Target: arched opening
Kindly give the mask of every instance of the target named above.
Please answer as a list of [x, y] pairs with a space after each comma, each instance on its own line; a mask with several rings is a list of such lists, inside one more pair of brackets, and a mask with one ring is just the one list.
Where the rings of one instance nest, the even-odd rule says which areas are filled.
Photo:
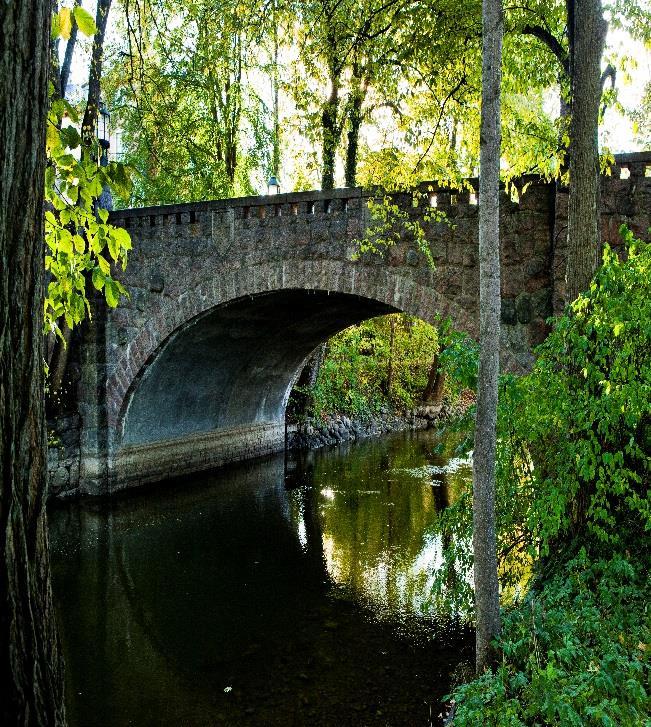
[[195, 318], [172, 334], [148, 362], [133, 385], [123, 408], [121, 445], [127, 447], [139, 446], [222, 430], [272, 423], [283, 423], [286, 403], [293, 383], [306, 359], [319, 344], [346, 327], [372, 317], [396, 311], [385, 303], [353, 295], [316, 290], [282, 290], [239, 299], [217, 307]]

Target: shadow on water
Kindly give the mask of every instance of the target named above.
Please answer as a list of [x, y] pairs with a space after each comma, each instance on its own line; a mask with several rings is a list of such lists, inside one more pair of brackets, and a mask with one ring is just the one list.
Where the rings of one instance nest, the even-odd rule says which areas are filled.
[[103, 725], [440, 725], [440, 699], [450, 687], [450, 673], [460, 661], [472, 659], [471, 632], [456, 620], [426, 612], [433, 575], [441, 561], [441, 544], [432, 530], [437, 512], [446, 506], [470, 471], [469, 465], [432, 452], [438, 440], [433, 432], [419, 432], [300, 454], [286, 461], [282, 455], [233, 467], [208, 476], [194, 477], [109, 503], [56, 506], [50, 514], [53, 569], [67, 665], [69, 717], [72, 725]]

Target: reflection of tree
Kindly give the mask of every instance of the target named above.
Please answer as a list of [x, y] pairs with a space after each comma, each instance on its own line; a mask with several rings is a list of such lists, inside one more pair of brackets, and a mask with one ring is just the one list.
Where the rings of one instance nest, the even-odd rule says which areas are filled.
[[304, 516], [305, 529], [307, 541], [307, 554], [313, 566], [320, 574], [320, 580], [323, 582], [329, 581], [329, 575], [327, 569], [325, 553], [324, 554], [322, 523], [318, 509], [317, 494], [313, 487], [302, 487], [301, 492], [302, 508]]
[[403, 472], [432, 463], [431, 445], [423, 447], [422, 438], [399, 437], [361, 443], [344, 457], [333, 461], [333, 454], [315, 459], [315, 478], [320, 488], [320, 505], [323, 510], [323, 535], [328, 543], [327, 554], [329, 571], [337, 580], [370, 597], [378, 604], [393, 610], [409, 611], [428, 597], [427, 572], [434, 564], [434, 552], [426, 534], [431, 530], [438, 510], [447, 504], [446, 485], [432, 486]]

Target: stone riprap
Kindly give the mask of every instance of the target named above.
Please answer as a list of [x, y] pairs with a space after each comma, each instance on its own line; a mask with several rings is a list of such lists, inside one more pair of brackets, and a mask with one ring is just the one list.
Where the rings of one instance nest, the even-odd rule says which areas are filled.
[[[79, 477], [73, 467], [68, 484], [59, 489], [99, 495], [162, 478], [282, 449], [285, 445], [284, 410], [291, 388], [306, 358], [324, 340], [343, 328], [375, 315], [400, 310], [432, 322], [449, 317], [455, 327], [476, 337], [478, 329], [478, 209], [469, 193], [425, 184], [415, 208], [412, 194], [394, 194], [394, 201], [422, 224], [436, 266], [432, 268], [406, 231], [383, 257], [369, 253], [357, 257], [358, 243], [369, 223], [368, 200], [372, 193], [358, 189], [298, 193], [116, 211], [110, 219], [130, 232], [134, 246], [126, 270], [117, 274], [131, 296], [112, 311], [96, 299], [92, 321], [84, 324], [79, 354], [81, 376], [77, 395], [80, 421]], [[519, 372], [532, 363], [532, 350], [547, 334], [545, 319], [562, 308], [566, 246], [566, 191], [534, 177], [520, 181], [518, 202], [501, 195], [502, 316], [501, 352], [504, 367]], [[603, 240], [619, 245], [618, 225], [625, 223], [641, 235], [651, 226], [651, 154], [623, 155], [602, 184]], [[447, 217], [444, 221], [425, 221], [433, 206]]]

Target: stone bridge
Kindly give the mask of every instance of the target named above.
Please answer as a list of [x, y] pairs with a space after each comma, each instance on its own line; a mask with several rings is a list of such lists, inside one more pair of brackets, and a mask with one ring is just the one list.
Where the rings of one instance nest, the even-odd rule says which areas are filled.
[[[131, 298], [112, 311], [98, 301], [92, 322], [83, 327], [78, 395], [80, 426], [78, 477], [81, 493], [99, 494], [282, 449], [285, 441], [284, 412], [291, 388], [306, 359], [319, 344], [343, 328], [373, 316], [400, 310], [431, 322], [449, 317], [456, 328], [478, 335], [478, 208], [473, 194], [425, 184], [416, 207], [411, 194], [395, 194], [394, 201], [414, 219], [420, 219], [436, 265], [432, 268], [405, 230], [383, 258], [367, 252], [356, 260], [357, 242], [369, 223], [368, 200], [372, 193], [357, 189], [298, 193], [116, 211], [111, 221], [128, 229], [134, 245], [126, 271], [118, 273]], [[524, 370], [532, 363], [532, 348], [546, 336], [545, 318], [562, 307], [567, 193], [534, 177], [520, 181], [517, 202], [503, 195], [501, 208], [502, 318], [501, 351], [506, 368]], [[619, 225], [624, 222], [643, 235], [651, 223], [651, 154], [619, 156], [611, 176], [603, 177], [603, 239], [617, 245]], [[425, 221], [433, 207], [447, 216], [445, 221]]]

